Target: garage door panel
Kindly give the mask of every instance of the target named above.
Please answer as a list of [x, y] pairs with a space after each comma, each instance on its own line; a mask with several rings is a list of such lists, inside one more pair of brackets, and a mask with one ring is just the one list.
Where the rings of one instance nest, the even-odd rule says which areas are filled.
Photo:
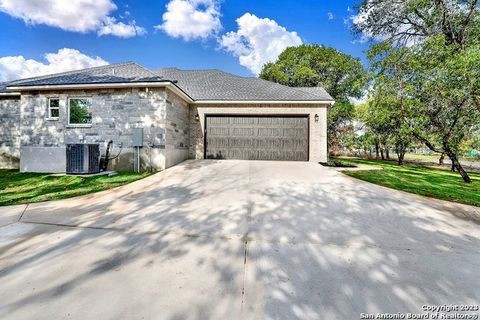
[[209, 128], [207, 133], [211, 136], [222, 137], [226, 137], [230, 136], [230, 129], [227, 127], [212, 127], [210, 128]]
[[207, 116], [206, 121], [207, 130], [205, 139], [206, 145], [206, 158], [227, 159], [262, 160], [273, 160], [304, 161], [308, 161], [308, 116]]
[[257, 146], [257, 140], [252, 139], [248, 138], [241, 138], [233, 137], [229, 139], [226, 139], [229, 141], [228, 146], [228, 147], [233, 148], [256, 148]]
[[252, 149], [232, 149], [228, 151], [228, 158], [226, 159], [231, 159], [250, 160], [257, 160], [259, 159], [258, 150]]
[[212, 144], [211, 142], [210, 148], [215, 149], [223, 149], [228, 148], [230, 143], [230, 139], [227, 137], [217, 137], [214, 139], [212, 139]]
[[232, 131], [232, 135], [230, 136], [243, 137], [250, 137], [255, 136], [257, 132], [257, 128], [241, 127], [233, 127], [231, 131]]

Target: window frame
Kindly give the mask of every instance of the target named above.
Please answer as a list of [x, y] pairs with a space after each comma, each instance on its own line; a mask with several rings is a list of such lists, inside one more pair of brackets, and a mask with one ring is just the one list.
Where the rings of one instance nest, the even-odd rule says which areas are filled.
[[[60, 99], [61, 98], [53, 96], [47, 98], [47, 120], [51, 120], [58, 121], [60, 116]], [[58, 100], [58, 107], [52, 108], [58, 110], [58, 114], [59, 114], [57, 117], [53, 117], [51, 114], [51, 109], [52, 111], [51, 105], [51, 101], [53, 100]]]
[[80, 99], [86, 99], [90, 100], [92, 107], [93, 105], [93, 101], [92, 96], [73, 96], [67, 98], [67, 126], [70, 127], [91, 127], [93, 123], [93, 110], [92, 113], [92, 122], [90, 123], [81, 124], [71, 123], [70, 120], [70, 104], [71, 100]]

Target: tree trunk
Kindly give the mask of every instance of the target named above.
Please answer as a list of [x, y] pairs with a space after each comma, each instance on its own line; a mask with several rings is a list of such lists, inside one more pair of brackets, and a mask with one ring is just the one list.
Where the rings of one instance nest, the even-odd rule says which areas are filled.
[[401, 151], [397, 153], [398, 161], [398, 165], [403, 165], [404, 161], [404, 157], [406, 152], [402, 151]]
[[444, 163], [445, 153], [442, 153], [439, 159], [439, 165], [443, 165]]
[[463, 178], [464, 182], [469, 183], [471, 183], [471, 180], [467, 173], [463, 168], [459, 162], [457, 158], [455, 153], [451, 151], [451, 150], [448, 146], [448, 145], [444, 140], [444, 147], [443, 151], [438, 150], [433, 144], [426, 139], [419, 135], [415, 133], [413, 133], [414, 137], [425, 144], [429, 149], [435, 152], [440, 152], [444, 153], [450, 158], [452, 162], [452, 166], [457, 169], [457, 170]]
[[380, 158], [379, 157], [379, 143], [377, 142], [375, 142], [375, 147], [376, 159]]
[[452, 162], [452, 168], [456, 169], [462, 177], [465, 183], [471, 183], [471, 180], [466, 171], [464, 170], [457, 157], [456, 154], [449, 150], [450, 151], [446, 151], [446, 153]]
[[387, 148], [385, 149], [386, 155], [386, 159], [390, 160], [389, 148]]
[[382, 147], [380, 150], [381, 158], [381, 160], [385, 160], [384, 153], [384, 151]]

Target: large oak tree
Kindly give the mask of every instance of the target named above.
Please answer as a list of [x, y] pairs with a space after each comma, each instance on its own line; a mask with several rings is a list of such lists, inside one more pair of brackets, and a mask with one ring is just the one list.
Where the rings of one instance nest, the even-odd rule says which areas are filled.
[[339, 136], [344, 129], [345, 124], [352, 120], [354, 108], [349, 98], [361, 98], [366, 84], [366, 72], [360, 60], [335, 49], [318, 45], [303, 45], [296, 47], [289, 47], [283, 51], [275, 62], [265, 64], [259, 76], [263, 79], [272, 81], [293, 87], [313, 87], [322, 86], [336, 101], [330, 110], [328, 116], [328, 138], [330, 149], [338, 144]]
[[374, 91], [378, 95], [384, 95], [395, 99], [399, 106], [404, 123], [408, 125], [414, 137], [423, 143], [433, 151], [445, 154], [451, 159], [453, 166], [461, 175], [465, 183], [471, 180], [458, 160], [459, 147], [466, 136], [472, 135], [480, 120], [480, 18], [478, 1], [434, 0], [364, 0], [359, 9], [359, 15], [354, 19], [356, 31], [377, 41], [369, 52], [371, 68], [374, 73]]

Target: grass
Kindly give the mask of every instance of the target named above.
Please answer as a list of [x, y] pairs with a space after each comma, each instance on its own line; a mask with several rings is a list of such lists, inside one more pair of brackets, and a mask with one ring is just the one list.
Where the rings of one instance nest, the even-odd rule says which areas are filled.
[[38, 202], [68, 198], [88, 194], [113, 188], [141, 179], [149, 175], [148, 173], [120, 173], [114, 176], [105, 175], [88, 177], [70, 176], [62, 175], [64, 176], [36, 173], [21, 173], [17, 170], [12, 170], [0, 169], [0, 206]]
[[361, 159], [342, 159], [343, 162], [348, 162], [354, 164], [363, 164], [381, 166], [383, 170], [348, 171], [343, 172], [349, 176], [387, 187], [416, 194], [480, 207], [480, 174], [469, 173], [472, 180], [471, 184], [464, 183], [462, 179], [458, 173], [445, 170], [417, 165], [406, 164], [399, 166], [393, 161], [359, 160]]
[[[421, 161], [438, 163], [439, 157], [440, 159], [440, 154], [435, 153], [433, 154], [423, 154], [407, 153], [405, 156], [405, 160], [414, 161]], [[480, 159], [473, 157], [461, 156], [459, 157], [460, 161], [480, 161]], [[445, 155], [445, 160], [449, 160], [448, 156]]]

